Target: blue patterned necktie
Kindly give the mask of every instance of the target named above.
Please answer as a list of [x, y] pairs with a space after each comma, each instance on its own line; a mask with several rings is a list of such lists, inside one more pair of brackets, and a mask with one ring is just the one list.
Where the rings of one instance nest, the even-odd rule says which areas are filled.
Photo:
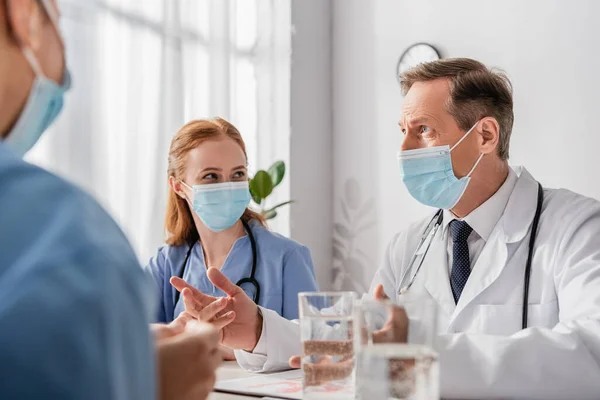
[[453, 242], [453, 257], [452, 268], [450, 278], [451, 287], [455, 303], [458, 303], [461, 294], [471, 272], [469, 250], [467, 240], [473, 229], [464, 221], [454, 220], [450, 222], [450, 232]]

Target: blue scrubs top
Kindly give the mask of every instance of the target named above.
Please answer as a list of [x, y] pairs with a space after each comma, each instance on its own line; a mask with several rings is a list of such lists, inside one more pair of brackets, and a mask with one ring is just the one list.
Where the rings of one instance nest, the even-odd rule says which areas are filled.
[[39, 168], [25, 162], [0, 143], [0, 377], [0, 399], [156, 399], [156, 378], [153, 347], [148, 327], [153, 310], [152, 282], [144, 272], [123, 233], [104, 210], [92, 199], [74, 186]]
[[[251, 221], [250, 226], [256, 242], [257, 252], [257, 264], [255, 276], [260, 285], [260, 294], [259, 305], [275, 311], [280, 315], [288, 319], [298, 318], [298, 292], [318, 290], [312, 261], [309, 249], [290, 239], [268, 230], [256, 221]], [[180, 296], [178, 303], [174, 308], [175, 290], [168, 281], [173, 276], [180, 276], [188, 249], [188, 245], [180, 246], [167, 246], [159, 248], [157, 255], [150, 260], [147, 268], [154, 276], [159, 304], [156, 322], [170, 322], [184, 310], [183, 298]], [[246, 235], [235, 242], [221, 270], [233, 283], [237, 283], [240, 279], [250, 277], [252, 262], [252, 252], [250, 238]], [[199, 241], [194, 244], [182, 278], [204, 293], [214, 296], [226, 296], [223, 292], [212, 284], [207, 277], [203, 251]], [[247, 283], [241, 286], [252, 300], [255, 291], [253, 284]]]

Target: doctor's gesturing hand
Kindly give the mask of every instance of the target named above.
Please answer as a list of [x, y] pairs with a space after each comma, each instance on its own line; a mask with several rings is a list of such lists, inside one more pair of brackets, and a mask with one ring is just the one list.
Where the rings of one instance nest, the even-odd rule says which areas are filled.
[[262, 332], [262, 317], [257, 306], [242, 289], [234, 284], [228, 279], [216, 268], [208, 268], [207, 275], [210, 281], [218, 288], [227, 294], [227, 298], [220, 298], [207, 295], [196, 289], [180, 278], [172, 276], [170, 283], [184, 296], [185, 312], [172, 323], [177, 324], [186, 324], [191, 318], [211, 323], [220, 333], [220, 343], [232, 349], [239, 349], [251, 352], [255, 347]]

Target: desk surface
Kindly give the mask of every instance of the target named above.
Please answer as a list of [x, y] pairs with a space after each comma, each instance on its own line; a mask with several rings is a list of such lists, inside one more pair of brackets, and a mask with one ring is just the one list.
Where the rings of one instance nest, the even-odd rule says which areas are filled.
[[[253, 375], [245, 371], [234, 361], [229, 361], [222, 364], [219, 368], [217, 372], [217, 379], [221, 380], [241, 378]], [[231, 393], [222, 393], [214, 392], [209, 396], [208, 400], [220, 400], [231, 399], [235, 400], [244, 399], [257, 399], [257, 397], [229, 394]]]

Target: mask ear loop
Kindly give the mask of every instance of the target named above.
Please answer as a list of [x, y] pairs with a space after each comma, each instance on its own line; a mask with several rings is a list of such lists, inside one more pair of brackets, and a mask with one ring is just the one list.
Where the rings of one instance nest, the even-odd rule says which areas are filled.
[[37, 77], [45, 77], [37, 60], [30, 48], [24, 47], [22, 47], [22, 51], [25, 57], [28, 61], [33, 70]]
[[178, 181], [187, 188], [192, 191], [193, 191], [193, 188], [191, 187], [182, 180]]
[[[179, 180], [180, 185], [181, 184], [188, 189], [193, 193], [194, 191], [192, 187], [187, 184], [182, 180]], [[188, 202], [188, 203], [192, 204], [194, 202], [188, 197], [187, 193], [183, 192], [185, 193], [185, 197]]]
[[466, 176], [466, 177], [470, 177], [472, 173], [473, 173], [475, 169], [482, 159], [484, 155], [484, 153], [481, 153], [478, 159], [470, 171]]
[[[465, 134], [450, 150], [451, 153], [461, 142], [465, 140], [465, 139], [474, 129], [480, 121], [477, 121]], [[470, 177], [471, 175], [482, 159], [484, 155], [482, 152], [474, 165], [470, 171], [466, 176], [466, 177]]]
[[450, 150], [450, 152], [454, 150], [461, 142], [465, 140], [466, 137], [470, 134], [480, 121], [477, 121], [465, 134]]

